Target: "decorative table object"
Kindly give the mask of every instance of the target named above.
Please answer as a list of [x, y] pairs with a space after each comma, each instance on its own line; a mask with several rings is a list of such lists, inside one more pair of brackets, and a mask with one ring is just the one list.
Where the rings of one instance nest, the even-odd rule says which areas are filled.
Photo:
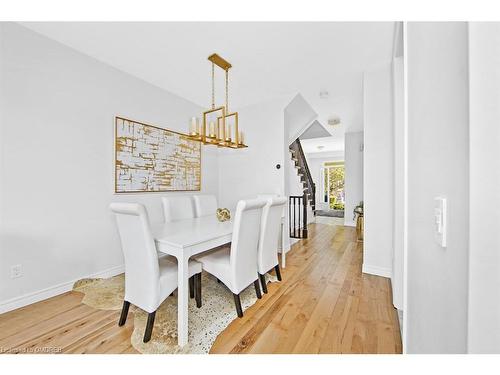
[[218, 220], [218, 221], [223, 222], [230, 220], [231, 217], [229, 209], [225, 208], [218, 208], [216, 211], [216, 216]]

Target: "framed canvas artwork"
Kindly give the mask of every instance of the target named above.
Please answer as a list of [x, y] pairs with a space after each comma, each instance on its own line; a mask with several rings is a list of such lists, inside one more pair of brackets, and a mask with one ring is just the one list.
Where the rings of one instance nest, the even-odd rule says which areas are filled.
[[201, 146], [200, 142], [190, 140], [186, 135], [166, 129], [120, 117], [115, 117], [115, 193], [155, 192], [178, 191], [199, 191], [201, 187]]

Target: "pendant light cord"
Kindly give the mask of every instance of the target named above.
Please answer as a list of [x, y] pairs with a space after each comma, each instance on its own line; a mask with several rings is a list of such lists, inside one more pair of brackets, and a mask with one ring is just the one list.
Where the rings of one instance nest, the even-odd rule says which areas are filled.
[[225, 70], [226, 86], [226, 114], [229, 114], [229, 103], [228, 99], [229, 95], [228, 87], [229, 83], [228, 73], [228, 69]]
[[214, 64], [212, 61], [212, 109], [215, 109], [215, 87], [214, 78], [215, 72], [214, 68]]

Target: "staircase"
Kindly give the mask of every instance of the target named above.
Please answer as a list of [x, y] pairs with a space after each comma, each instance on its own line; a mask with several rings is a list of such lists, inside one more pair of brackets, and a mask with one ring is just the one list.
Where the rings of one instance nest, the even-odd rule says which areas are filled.
[[303, 187], [303, 196], [289, 196], [289, 230], [291, 238], [307, 238], [308, 233], [307, 230], [307, 207], [309, 204], [315, 216], [315, 193], [316, 189], [299, 139], [297, 138], [289, 147], [291, 154], [291, 156]]
[[303, 186], [303, 191], [306, 197], [308, 203], [311, 207], [314, 213], [316, 208], [315, 205], [315, 200], [316, 188], [314, 183], [299, 139], [297, 138], [289, 147], [291, 154], [292, 159], [294, 163]]

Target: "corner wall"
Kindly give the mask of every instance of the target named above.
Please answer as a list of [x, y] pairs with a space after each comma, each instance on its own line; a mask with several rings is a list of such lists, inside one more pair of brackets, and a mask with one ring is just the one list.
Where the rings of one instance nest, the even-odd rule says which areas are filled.
[[[407, 262], [407, 314], [405, 322], [407, 330], [406, 353], [465, 353], [467, 349], [467, 320], [469, 189], [469, 112], [467, 23], [458, 22], [409, 22], [407, 26], [408, 128], [408, 239]], [[445, 196], [448, 201], [448, 246], [444, 249], [434, 240], [435, 232], [434, 198], [438, 196]]]
[[345, 133], [345, 206], [345, 212], [344, 225], [349, 226], [355, 226], [355, 222], [353, 218], [353, 211], [360, 201], [363, 201], [363, 175], [364, 171], [363, 166], [363, 150], [364, 136], [363, 132]]
[[364, 91], [364, 139], [363, 168], [364, 226], [364, 243], [363, 272], [391, 278], [392, 272], [393, 246], [394, 204], [394, 138], [392, 96], [392, 73], [390, 63], [373, 71], [365, 72], [363, 81]]
[[403, 57], [398, 57], [393, 59], [392, 67], [393, 87], [394, 134], [394, 231], [393, 238], [394, 248], [392, 280], [393, 304], [398, 309], [403, 311], [404, 289], [404, 257], [405, 235], [405, 191], [406, 187], [405, 180], [406, 136], [405, 131], [404, 110], [404, 68]]
[[498, 296], [500, 288], [500, 233], [499, 229], [500, 217], [500, 107], [499, 103], [500, 93], [500, 23], [471, 22], [469, 26], [469, 41], [470, 129], [470, 189], [469, 194], [470, 208], [469, 265], [468, 353], [500, 353], [500, 300]]

